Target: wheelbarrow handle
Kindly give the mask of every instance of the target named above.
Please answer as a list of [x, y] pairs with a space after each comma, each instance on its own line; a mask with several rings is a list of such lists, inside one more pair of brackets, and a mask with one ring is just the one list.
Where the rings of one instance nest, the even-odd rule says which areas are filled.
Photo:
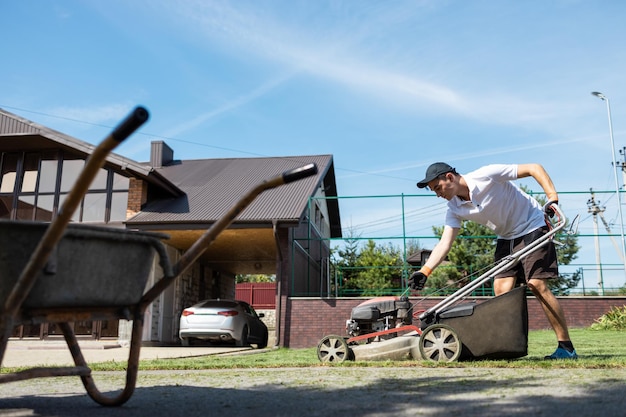
[[[107, 157], [111, 151], [127, 138], [138, 128], [147, 121], [149, 116], [148, 112], [144, 107], [138, 106], [130, 112], [128, 116], [114, 128], [114, 130], [95, 148], [87, 159], [84, 167], [61, 207], [56, 219], [52, 223], [50, 228], [65, 228], [83, 198], [98, 172], [103, 166]], [[54, 224], [59, 222], [58, 226]]]
[[288, 171], [284, 172], [282, 175], [283, 180], [285, 184], [299, 180], [315, 174], [317, 173], [317, 166], [313, 163], [307, 165]]
[[149, 113], [143, 106], [138, 106], [112, 131], [111, 135], [112, 139], [119, 143], [127, 138], [142, 125], [147, 121], [149, 117]]

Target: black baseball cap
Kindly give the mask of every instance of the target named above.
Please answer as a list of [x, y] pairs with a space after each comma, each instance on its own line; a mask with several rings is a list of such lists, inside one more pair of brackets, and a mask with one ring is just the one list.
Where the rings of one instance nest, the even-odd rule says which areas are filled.
[[441, 162], [437, 162], [432, 164], [427, 168], [425, 178], [421, 181], [417, 183], [417, 188], [425, 188], [429, 182], [435, 179], [440, 175], [445, 174], [449, 172], [456, 173], [456, 169], [445, 163]]

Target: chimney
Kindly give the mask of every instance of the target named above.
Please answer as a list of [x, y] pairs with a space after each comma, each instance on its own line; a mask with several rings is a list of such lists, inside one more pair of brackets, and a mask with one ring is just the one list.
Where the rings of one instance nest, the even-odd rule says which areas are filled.
[[173, 161], [173, 157], [174, 151], [163, 141], [151, 141], [151, 148], [150, 163], [153, 168], [160, 168], [167, 165]]

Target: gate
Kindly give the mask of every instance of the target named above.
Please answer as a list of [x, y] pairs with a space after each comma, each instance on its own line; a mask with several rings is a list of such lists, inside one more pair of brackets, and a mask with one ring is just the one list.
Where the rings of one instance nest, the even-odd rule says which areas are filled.
[[275, 309], [276, 303], [276, 283], [272, 282], [262, 282], [256, 283], [242, 283], [236, 284], [236, 299], [247, 302], [255, 309]]

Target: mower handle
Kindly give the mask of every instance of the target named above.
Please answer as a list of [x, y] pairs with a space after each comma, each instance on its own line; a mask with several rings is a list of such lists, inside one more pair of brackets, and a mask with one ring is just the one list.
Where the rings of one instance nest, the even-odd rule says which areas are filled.
[[[566, 222], [566, 217], [558, 203], [554, 204], [550, 207], [555, 211], [556, 222], [552, 225], [560, 230], [565, 224]], [[549, 217], [547, 221], [550, 221]]]

